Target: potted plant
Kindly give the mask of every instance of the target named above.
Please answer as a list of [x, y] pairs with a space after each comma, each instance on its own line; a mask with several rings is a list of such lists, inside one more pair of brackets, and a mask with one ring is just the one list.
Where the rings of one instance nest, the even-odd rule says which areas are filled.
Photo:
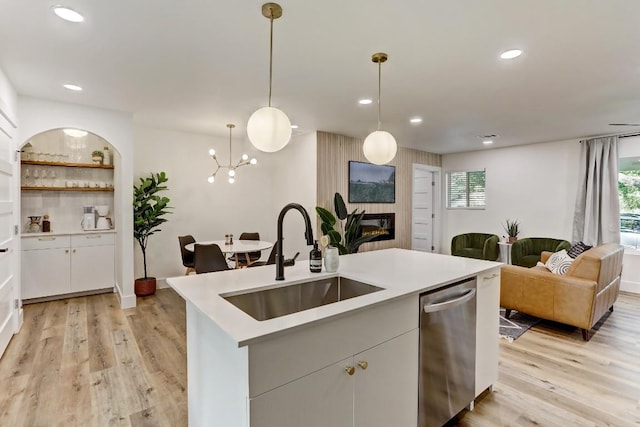
[[517, 240], [517, 236], [518, 236], [520, 231], [519, 228], [519, 224], [517, 220], [510, 221], [508, 218], [503, 226], [508, 236], [508, 243], [512, 243]]
[[[340, 255], [354, 253], [358, 251], [360, 245], [374, 239], [374, 235], [358, 236], [361, 221], [366, 211], [358, 213], [356, 208], [351, 214], [348, 214], [343, 198], [339, 193], [335, 193], [334, 198], [334, 204], [335, 216], [325, 208], [317, 206], [316, 211], [322, 222], [321, 226], [322, 234], [328, 236], [330, 246], [337, 247]], [[338, 231], [333, 227], [337, 224], [336, 215], [340, 221]], [[344, 228], [341, 224], [345, 219]]]
[[144, 277], [135, 279], [135, 284], [134, 291], [137, 296], [145, 296], [154, 294], [156, 290], [156, 281], [155, 277], [148, 277], [146, 251], [149, 237], [157, 232], [161, 231], [158, 227], [163, 223], [167, 221], [163, 216], [168, 213], [169, 205], [169, 198], [158, 195], [159, 192], [168, 189], [164, 184], [168, 181], [165, 172], [160, 172], [145, 178], [140, 178], [140, 186], [134, 186], [134, 199], [133, 203], [134, 219], [134, 237], [138, 242], [142, 251], [144, 268]]
[[99, 150], [94, 150], [92, 153], [92, 160], [94, 164], [102, 164], [102, 163], [104, 156], [103, 152]]

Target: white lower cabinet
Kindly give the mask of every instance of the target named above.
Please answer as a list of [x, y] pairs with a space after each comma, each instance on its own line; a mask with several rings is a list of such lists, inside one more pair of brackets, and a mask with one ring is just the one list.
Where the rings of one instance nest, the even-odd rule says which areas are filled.
[[476, 313], [476, 360], [475, 393], [476, 397], [496, 382], [498, 378], [499, 334], [499, 310], [500, 288], [500, 267], [478, 275], [477, 284]]
[[108, 288], [114, 286], [115, 282], [115, 251], [113, 238], [114, 234], [91, 234], [89, 235], [75, 235], [71, 237], [71, 271], [70, 286], [71, 292], [76, 292]]
[[301, 426], [312, 427], [353, 427], [353, 379], [345, 371], [345, 367], [353, 365], [353, 358], [348, 358], [268, 392], [251, 400], [250, 407], [251, 427], [297, 427]]
[[[419, 337], [418, 328], [355, 356], [354, 363], [356, 370], [354, 385], [354, 425], [359, 427], [376, 426], [412, 427], [416, 426], [418, 409], [418, 373]], [[364, 371], [360, 365], [363, 361], [367, 364]]]
[[32, 236], [22, 237], [21, 266], [22, 274], [21, 295], [22, 300], [109, 288], [115, 285], [115, 250], [113, 233], [96, 233], [83, 235]]
[[417, 414], [418, 367], [418, 329], [411, 331], [268, 392], [251, 400], [251, 426], [260, 427], [343, 427], [365, 427], [408, 426], [415, 427]]

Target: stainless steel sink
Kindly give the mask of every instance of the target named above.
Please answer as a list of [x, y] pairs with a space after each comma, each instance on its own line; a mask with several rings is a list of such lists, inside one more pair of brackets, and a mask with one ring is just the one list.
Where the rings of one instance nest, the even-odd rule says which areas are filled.
[[294, 313], [383, 290], [383, 288], [340, 277], [333, 277], [270, 289], [227, 296], [222, 297], [257, 320], [262, 321]]

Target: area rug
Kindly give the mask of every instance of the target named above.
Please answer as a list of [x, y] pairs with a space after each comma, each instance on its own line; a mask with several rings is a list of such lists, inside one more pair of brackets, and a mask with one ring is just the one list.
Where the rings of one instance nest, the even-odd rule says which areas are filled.
[[512, 311], [509, 319], [505, 319], [505, 309], [500, 308], [500, 320], [499, 331], [500, 337], [509, 341], [512, 342], [519, 337], [530, 328], [539, 322], [541, 319], [521, 313], [516, 311]]

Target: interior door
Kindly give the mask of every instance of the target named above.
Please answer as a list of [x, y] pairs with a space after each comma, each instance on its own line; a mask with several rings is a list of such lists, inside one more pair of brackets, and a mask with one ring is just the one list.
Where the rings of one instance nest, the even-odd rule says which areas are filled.
[[437, 183], [440, 173], [427, 166], [423, 165], [413, 164], [412, 211], [412, 249], [422, 251], [433, 252], [437, 252], [438, 250], [434, 233], [435, 229], [434, 224], [436, 220], [436, 211], [435, 207], [436, 193], [438, 188]]
[[15, 143], [16, 127], [8, 118], [0, 102], [0, 358], [18, 326], [18, 311], [17, 303], [19, 293], [17, 288], [15, 272], [16, 267], [19, 263], [14, 246], [15, 241], [14, 234], [14, 226], [17, 222], [14, 216], [14, 195], [18, 186], [13, 172], [16, 168]]

